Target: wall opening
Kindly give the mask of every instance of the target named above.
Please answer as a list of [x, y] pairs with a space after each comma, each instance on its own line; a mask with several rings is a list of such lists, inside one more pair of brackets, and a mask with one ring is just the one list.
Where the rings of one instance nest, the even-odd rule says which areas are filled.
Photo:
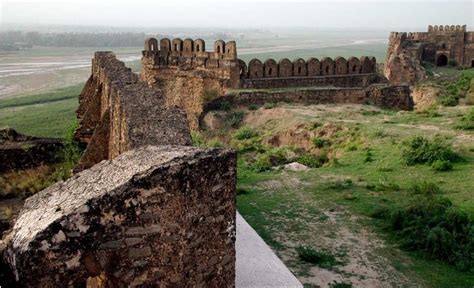
[[440, 54], [437, 58], [436, 65], [439, 66], [446, 66], [448, 62], [448, 59], [446, 55], [442, 54]]
[[269, 68], [268, 73], [269, 76], [272, 76], [272, 68]]
[[196, 51], [200, 52], [200, 46], [198, 43], [196, 46]]
[[155, 51], [155, 45], [153, 44], [151, 44], [151, 48], [150, 49], [151, 51]]
[[221, 53], [221, 47], [219, 46], [217, 46], [217, 52], [220, 53]]
[[471, 61], [471, 67], [474, 68], [474, 59], [472, 60]]
[[179, 51], [178, 48], [178, 44], [175, 44], [175, 51]]
[[301, 67], [298, 67], [298, 73], [300, 76], [301, 73], [301, 69], [302, 71]]
[[328, 74], [329, 74], [329, 66], [326, 66], [325, 69], [325, 73]]
[[357, 66], [355, 65], [353, 65], [352, 69], [352, 73], [353, 71], [355, 74]]

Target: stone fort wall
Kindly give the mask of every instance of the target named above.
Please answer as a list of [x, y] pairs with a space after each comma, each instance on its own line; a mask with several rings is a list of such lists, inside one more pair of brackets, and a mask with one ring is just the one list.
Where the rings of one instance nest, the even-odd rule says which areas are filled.
[[263, 62], [258, 59], [252, 59], [248, 63], [238, 58], [236, 45], [235, 41], [226, 42], [222, 40], [216, 40], [211, 51], [206, 51], [206, 43], [201, 39], [160, 39], [150, 38], [145, 40], [140, 78], [151, 86], [161, 90], [166, 106], [176, 105], [183, 108], [187, 112], [187, 116], [191, 129], [197, 129], [199, 125], [199, 119], [206, 101], [210, 101], [206, 96], [210, 91], [214, 91], [217, 95], [224, 95], [228, 90], [239, 89], [262, 89], [308, 87], [367, 87], [374, 84], [388, 84], [387, 80], [382, 76], [376, 73], [376, 61], [375, 57], [364, 56], [359, 58], [355, 57], [337, 57], [333, 59], [327, 56], [321, 59], [311, 58], [307, 60], [299, 59], [292, 61], [285, 59], [278, 60], [268, 59]]
[[404, 83], [413, 83], [424, 76], [422, 63], [430, 63], [434, 65], [441, 66], [451, 65], [465, 67], [474, 67], [474, 32], [467, 30], [466, 25], [429, 25], [426, 32], [391, 32], [389, 38], [389, 44], [385, 64], [384, 73], [387, 78], [397, 84]]

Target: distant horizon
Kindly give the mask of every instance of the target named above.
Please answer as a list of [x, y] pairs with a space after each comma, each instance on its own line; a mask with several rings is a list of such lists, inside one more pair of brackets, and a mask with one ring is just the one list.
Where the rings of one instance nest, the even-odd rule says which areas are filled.
[[297, 2], [291, 3], [278, 1], [272, 2], [258, 0], [254, 3], [229, 1], [208, 1], [197, 3], [184, 0], [177, 3], [146, 2], [142, 0], [130, 1], [118, 1], [108, 0], [98, 1], [84, 0], [80, 2], [74, 1], [44, 1], [26, 2], [11, 0], [4, 0], [0, 5], [0, 26], [52, 26], [103, 27], [121, 29], [166, 28], [173, 29], [246, 29], [329, 29], [372, 30], [395, 31], [427, 29], [428, 25], [466, 25], [472, 28], [474, 19], [473, 5], [472, 1], [382, 1], [337, 1]]

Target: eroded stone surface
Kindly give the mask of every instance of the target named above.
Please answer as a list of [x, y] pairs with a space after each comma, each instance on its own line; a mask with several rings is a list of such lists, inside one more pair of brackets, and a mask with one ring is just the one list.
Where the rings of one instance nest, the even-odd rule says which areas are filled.
[[148, 146], [127, 152], [110, 161], [106, 160], [85, 171], [78, 173], [67, 181], [58, 183], [27, 199], [24, 208], [18, 218], [7, 242], [5, 257], [20, 284], [29, 287], [57, 287], [69, 285], [115, 285], [136, 286], [140, 285], [225, 287], [234, 285], [235, 248], [235, 154], [227, 150], [204, 150], [192, 147], [174, 146]]
[[88, 145], [76, 171], [85, 169], [105, 159], [111, 159], [126, 151], [145, 145], [191, 145], [191, 138], [185, 112], [175, 106], [166, 106], [160, 90], [156, 88], [150, 87], [120, 61], [115, 56], [112, 52], [96, 52], [92, 64], [92, 73], [80, 96], [80, 105], [77, 111], [80, 126], [76, 132], [76, 139]]

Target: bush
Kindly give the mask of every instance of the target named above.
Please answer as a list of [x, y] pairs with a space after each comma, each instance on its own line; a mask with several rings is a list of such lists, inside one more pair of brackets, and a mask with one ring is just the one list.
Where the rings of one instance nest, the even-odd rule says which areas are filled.
[[474, 272], [474, 224], [469, 218], [467, 214], [455, 208], [448, 199], [431, 196], [423, 196], [417, 201], [413, 201], [409, 204], [393, 210], [389, 218], [392, 230], [401, 238], [402, 247], [408, 250], [412, 250], [421, 251], [430, 256], [456, 266], [460, 270]]
[[229, 126], [233, 128], [238, 128], [240, 125], [245, 115], [245, 113], [241, 111], [237, 111], [230, 114], [228, 119], [227, 121]]
[[271, 170], [272, 166], [271, 159], [270, 161], [270, 156], [267, 154], [263, 154], [258, 156], [255, 162], [251, 165], [251, 169], [255, 171], [256, 172], [262, 172]]
[[192, 145], [198, 147], [205, 147], [206, 145], [206, 140], [204, 136], [200, 133], [195, 131], [192, 131], [191, 134], [192, 141]]
[[326, 154], [319, 155], [315, 155], [307, 153], [298, 157], [297, 156], [296, 162], [302, 164], [311, 168], [318, 168], [320, 167], [329, 161], [329, 160]]
[[273, 103], [269, 102], [270, 103], [265, 103], [264, 106], [265, 109], [271, 109], [275, 108], [276, 104], [277, 103]]
[[249, 110], [258, 110], [259, 106], [255, 104], [250, 104], [248, 107]]
[[318, 148], [322, 148], [326, 146], [329, 146], [330, 144], [329, 140], [321, 138], [316, 137], [312, 139], [312, 144], [313, 142], [314, 147]]
[[321, 267], [325, 268], [329, 268], [337, 264], [338, 264], [334, 256], [328, 253], [323, 252], [317, 250], [310, 246], [297, 246], [296, 250], [300, 259], [305, 262], [316, 264]]
[[450, 161], [452, 162], [458, 159], [459, 157], [453, 150], [449, 144], [445, 140], [438, 136], [431, 140], [421, 136], [417, 136], [404, 143], [406, 147], [402, 152], [402, 157], [404, 161], [407, 165], [422, 164], [431, 164], [437, 160], [446, 161]]
[[220, 110], [224, 111], [228, 111], [232, 108], [232, 104], [228, 101], [225, 100], [221, 102], [220, 105]]
[[234, 133], [234, 138], [238, 140], [243, 140], [252, 138], [258, 136], [258, 134], [253, 128], [247, 127], [242, 127]]
[[439, 172], [448, 171], [453, 169], [453, 164], [448, 160], [435, 160], [431, 165], [432, 169]]
[[441, 189], [440, 188], [436, 183], [425, 181], [421, 182], [415, 182], [410, 185], [408, 189], [408, 191], [414, 194], [422, 195], [427, 196], [433, 196], [442, 193]]
[[465, 130], [474, 130], [474, 108], [471, 108], [467, 114], [462, 117], [456, 125], [455, 127], [456, 129]]
[[370, 148], [366, 150], [364, 157], [364, 162], [370, 162], [374, 161], [373, 155], [374, 156], [372, 151]]

